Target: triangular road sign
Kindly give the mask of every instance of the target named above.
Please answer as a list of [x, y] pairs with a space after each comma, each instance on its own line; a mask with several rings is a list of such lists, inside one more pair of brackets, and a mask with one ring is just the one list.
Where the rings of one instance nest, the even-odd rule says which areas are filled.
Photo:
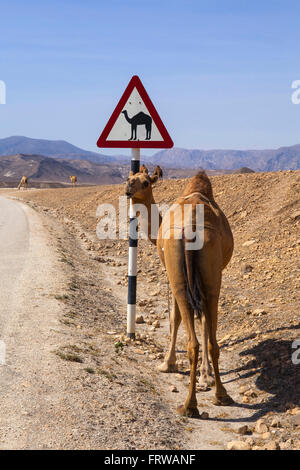
[[155, 108], [138, 76], [133, 76], [107, 124], [97, 142], [97, 147], [116, 148], [171, 148], [174, 144]]

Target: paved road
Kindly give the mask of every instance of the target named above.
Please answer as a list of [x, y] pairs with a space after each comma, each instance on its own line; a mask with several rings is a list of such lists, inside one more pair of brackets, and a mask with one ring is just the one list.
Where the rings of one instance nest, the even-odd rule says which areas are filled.
[[62, 424], [60, 415], [66, 408], [65, 403], [61, 404], [69, 394], [65, 389], [66, 363], [60, 359], [53, 352], [67, 341], [68, 330], [60, 322], [63, 312], [63, 304], [54, 297], [64, 292], [66, 280], [57, 253], [56, 238], [52, 235], [48, 221], [26, 205], [0, 196], [0, 340], [6, 351], [4, 363], [0, 364], [0, 449], [30, 449], [53, 448], [60, 447], [75, 425], [72, 420], [66, 432], [65, 417]]
[[5, 324], [10, 320], [14, 313], [13, 308], [14, 293], [17, 287], [19, 278], [24, 266], [28, 254], [29, 244], [29, 230], [27, 216], [20, 204], [4, 198], [0, 196], [0, 339]]

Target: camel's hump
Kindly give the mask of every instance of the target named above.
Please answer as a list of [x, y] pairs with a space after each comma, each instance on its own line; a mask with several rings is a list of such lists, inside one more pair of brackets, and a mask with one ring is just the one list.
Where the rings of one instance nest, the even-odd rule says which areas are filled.
[[150, 115], [148, 115], [141, 111], [142, 112], [137, 113], [134, 117], [135, 118], [142, 118], [144, 117], [152, 119]]

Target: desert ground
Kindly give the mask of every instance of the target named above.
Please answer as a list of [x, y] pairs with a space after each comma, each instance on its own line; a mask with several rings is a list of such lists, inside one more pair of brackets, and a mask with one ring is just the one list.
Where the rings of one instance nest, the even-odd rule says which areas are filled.
[[[97, 218], [96, 211], [99, 204], [112, 203], [118, 206], [118, 196], [124, 196], [125, 184], [118, 185], [54, 189], [0, 190], [0, 195], [22, 207], [30, 222], [29, 239], [33, 250], [37, 250], [34, 239], [39, 235], [39, 250], [35, 251], [30, 266], [24, 261], [25, 273], [34, 278], [31, 284], [27, 279], [26, 294], [28, 301], [19, 320], [11, 323], [6, 338], [14, 343], [7, 364], [2, 366], [6, 378], [1, 390], [0, 427], [0, 448], [123, 449], [300, 449], [300, 365], [292, 362], [293, 342], [300, 339], [299, 255], [300, 248], [300, 171], [223, 175], [211, 177], [215, 199], [227, 216], [234, 234], [235, 246], [232, 260], [224, 272], [219, 308], [218, 340], [221, 347], [220, 368], [223, 382], [235, 403], [228, 407], [217, 407], [212, 404], [213, 390], [199, 391], [197, 396], [201, 419], [182, 418], [175, 413], [176, 406], [183, 403], [187, 392], [189, 367], [184, 328], [180, 327], [177, 345], [178, 373], [162, 374], [156, 370], [167, 350], [169, 338], [167, 278], [153, 245], [147, 240], [139, 241], [137, 302], [138, 308], [137, 340], [133, 341], [126, 339], [127, 267], [128, 240], [99, 240], [96, 235]], [[170, 203], [183, 192], [187, 179], [159, 181], [153, 190], [156, 203]]]

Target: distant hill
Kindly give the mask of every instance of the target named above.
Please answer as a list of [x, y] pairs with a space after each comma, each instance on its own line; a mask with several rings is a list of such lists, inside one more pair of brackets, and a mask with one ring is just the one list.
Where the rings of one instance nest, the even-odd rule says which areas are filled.
[[83, 160], [59, 159], [37, 155], [32, 155], [18, 154], [16, 155], [0, 157], [0, 186], [15, 185], [24, 174], [28, 177], [29, 181], [44, 182], [69, 183], [69, 177], [73, 174], [77, 176], [79, 184], [106, 184], [119, 183], [124, 180], [123, 176], [119, 169], [115, 166], [100, 164]]
[[36, 139], [20, 136], [14, 136], [6, 138], [0, 139], [0, 156], [2, 155], [6, 156], [19, 154], [36, 155], [41, 155], [59, 159], [86, 160], [97, 163], [112, 163], [120, 160], [116, 157], [112, 157], [98, 153], [84, 150], [77, 147], [63, 140], [54, 140]]
[[158, 164], [163, 167], [182, 168], [195, 169], [202, 168], [210, 170], [233, 170], [246, 167], [256, 171], [267, 171], [290, 170], [300, 169], [300, 145], [296, 145], [289, 147], [282, 147], [276, 150], [195, 150], [190, 150], [179, 148], [174, 148], [157, 152], [151, 157], [145, 158], [154, 164]]
[[[190, 150], [182, 148], [175, 148], [159, 151], [150, 157], [141, 156], [141, 160], [149, 165], [155, 165], [159, 164], [162, 168], [196, 170], [200, 168], [208, 170], [228, 170], [233, 171], [244, 167], [257, 171], [266, 171], [293, 170], [300, 169], [300, 144], [288, 147], [282, 147], [278, 149], [254, 150]], [[115, 166], [129, 165], [130, 158], [122, 155], [110, 156], [99, 153], [87, 151], [79, 148], [63, 140], [55, 140], [36, 139], [20, 136], [13, 136], [4, 139], [0, 139], [0, 160], [4, 156], [20, 154], [31, 155], [41, 155], [57, 159], [68, 159], [74, 161], [79, 160], [83, 160], [104, 165]]]

